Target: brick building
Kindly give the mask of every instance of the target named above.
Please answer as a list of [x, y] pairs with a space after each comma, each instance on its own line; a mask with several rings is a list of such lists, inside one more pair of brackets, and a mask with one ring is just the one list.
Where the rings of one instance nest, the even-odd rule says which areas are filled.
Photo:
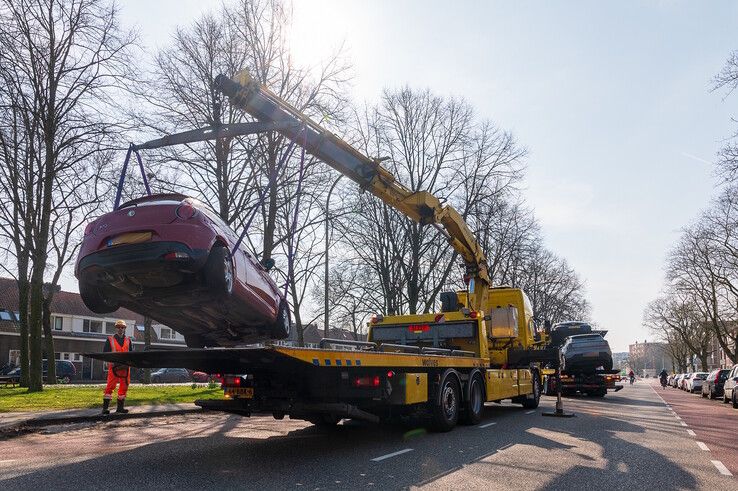
[[[105, 378], [103, 363], [83, 356], [83, 353], [102, 351], [107, 336], [115, 333], [114, 322], [118, 319], [124, 320], [127, 325], [126, 335], [133, 339], [134, 350], [142, 350], [144, 346], [144, 317], [124, 308], [110, 314], [101, 315], [91, 312], [84, 304], [78, 293], [60, 291], [55, 294], [51, 306], [51, 325], [54, 341], [54, 359], [71, 361], [77, 367], [77, 380], [101, 380]], [[18, 364], [20, 355], [20, 337], [18, 325], [18, 292], [16, 280], [0, 277], [0, 366], [10, 363]], [[185, 348], [184, 337], [166, 326], [153, 323], [151, 346], [161, 349]], [[49, 356], [45, 352], [44, 359]]]

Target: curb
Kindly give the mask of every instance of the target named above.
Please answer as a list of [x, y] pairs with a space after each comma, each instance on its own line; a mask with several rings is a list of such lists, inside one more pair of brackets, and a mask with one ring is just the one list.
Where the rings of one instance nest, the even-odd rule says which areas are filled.
[[173, 409], [157, 411], [139, 412], [135, 412], [132, 408], [130, 413], [122, 414], [117, 414], [113, 411], [108, 415], [99, 414], [80, 416], [40, 417], [26, 420], [0, 428], [0, 440], [16, 434], [27, 433], [33, 429], [48, 426], [88, 422], [108, 421], [130, 419], [138, 419], [187, 414], [194, 413], [200, 413], [205, 411], [199, 407], [191, 408]]

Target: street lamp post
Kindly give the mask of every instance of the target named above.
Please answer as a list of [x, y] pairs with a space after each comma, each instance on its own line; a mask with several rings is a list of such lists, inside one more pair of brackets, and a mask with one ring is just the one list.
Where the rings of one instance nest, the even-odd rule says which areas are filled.
[[330, 210], [329, 208], [331, 195], [335, 187], [344, 175], [340, 175], [333, 183], [330, 188], [326, 200], [326, 206], [325, 211], [326, 215], [325, 220], [325, 242], [324, 275], [324, 337], [329, 338], [329, 288], [328, 284], [329, 278], [329, 267], [330, 223]]

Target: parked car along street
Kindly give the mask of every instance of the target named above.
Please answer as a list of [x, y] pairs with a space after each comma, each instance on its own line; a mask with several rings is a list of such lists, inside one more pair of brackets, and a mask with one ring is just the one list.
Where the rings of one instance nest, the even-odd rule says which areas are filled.
[[716, 369], [709, 373], [702, 385], [702, 396], [711, 399], [715, 399], [723, 396], [723, 385], [728, 376], [730, 369]]
[[733, 407], [734, 408], [738, 409], [738, 364], [735, 364], [731, 369], [724, 383], [723, 390], [723, 402], [726, 403], [731, 402]]
[[163, 368], [151, 373], [151, 383], [180, 383], [193, 381], [189, 371], [184, 368]]
[[707, 372], [695, 372], [687, 381], [685, 390], [691, 393], [694, 393], [701, 390], [703, 382], [706, 378], [708, 374]]

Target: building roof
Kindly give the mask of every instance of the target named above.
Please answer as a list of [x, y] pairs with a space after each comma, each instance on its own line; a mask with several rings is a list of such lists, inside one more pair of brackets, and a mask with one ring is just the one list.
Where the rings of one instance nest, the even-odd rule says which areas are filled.
[[[61, 291], [54, 294], [51, 306], [52, 313], [99, 318], [105, 318], [116, 317], [128, 320], [134, 320], [137, 324], [141, 324], [145, 321], [143, 316], [127, 309], [121, 308], [112, 313], [103, 315], [94, 313], [86, 307], [78, 293]], [[19, 293], [16, 280], [9, 278], [0, 277], [0, 309], [3, 309], [14, 312], [19, 312]]]

